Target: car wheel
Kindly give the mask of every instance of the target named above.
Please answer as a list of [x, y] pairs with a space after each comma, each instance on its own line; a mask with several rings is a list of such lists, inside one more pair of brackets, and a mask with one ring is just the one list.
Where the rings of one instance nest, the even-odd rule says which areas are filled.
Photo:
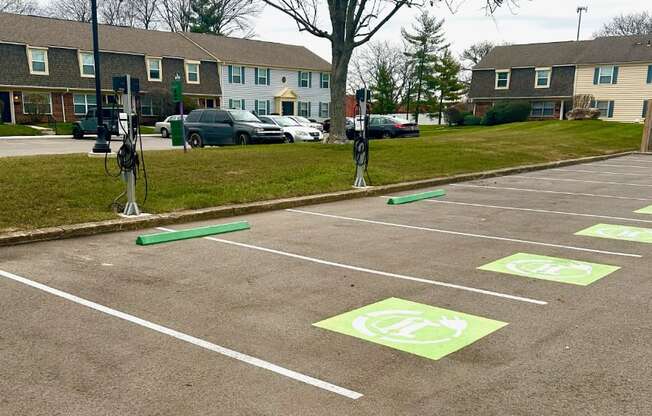
[[239, 133], [237, 136], [236, 144], [238, 145], [245, 146], [249, 144], [250, 142], [250, 138], [248, 134], [246, 133]]
[[203, 140], [200, 134], [196, 132], [190, 134], [190, 136], [188, 142], [192, 148], [195, 148], [204, 147]]
[[292, 135], [288, 133], [285, 133], [285, 142], [288, 143], [294, 143], [294, 139]]
[[163, 138], [167, 138], [169, 137], [169, 133], [167, 129], [165, 128], [161, 128], [161, 135]]
[[79, 140], [84, 138], [84, 134], [80, 127], [78, 125], [74, 125], [72, 131], [73, 138]]
[[383, 131], [382, 135], [382, 139], [388, 139], [392, 137], [391, 133], [388, 131]]

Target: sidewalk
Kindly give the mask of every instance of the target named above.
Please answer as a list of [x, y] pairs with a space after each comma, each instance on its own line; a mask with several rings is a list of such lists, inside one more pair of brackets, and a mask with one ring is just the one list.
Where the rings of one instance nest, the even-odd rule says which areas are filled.
[[[36, 139], [71, 139], [74, 137], [71, 135], [37, 135], [33, 136], [0, 136], [0, 140], [15, 140]], [[142, 137], [161, 137], [160, 134], [142, 134]], [[88, 136], [90, 137], [80, 140], [81, 141], [86, 140], [84, 141], [96, 140], [92, 136]]]

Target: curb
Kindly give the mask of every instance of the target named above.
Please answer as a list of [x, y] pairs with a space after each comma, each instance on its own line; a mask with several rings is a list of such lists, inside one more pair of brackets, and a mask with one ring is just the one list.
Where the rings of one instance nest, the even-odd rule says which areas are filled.
[[641, 154], [639, 151], [610, 154], [531, 165], [443, 177], [372, 187], [366, 189], [341, 191], [330, 193], [224, 206], [152, 215], [132, 219], [124, 218], [98, 222], [67, 225], [63, 226], [0, 234], [0, 247], [85, 236], [122, 231], [128, 231], [176, 224], [223, 218], [263, 212], [365, 197], [385, 195], [391, 193], [461, 182], [516, 174], [603, 160], [635, 154]]

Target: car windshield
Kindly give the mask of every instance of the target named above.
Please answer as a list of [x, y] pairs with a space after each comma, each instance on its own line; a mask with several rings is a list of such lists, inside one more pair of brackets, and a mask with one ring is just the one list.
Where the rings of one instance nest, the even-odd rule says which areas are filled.
[[300, 126], [300, 124], [296, 121], [290, 118], [286, 117], [279, 117], [274, 119], [275, 122], [282, 127]]
[[246, 122], [260, 122], [260, 121], [255, 115], [250, 112], [242, 110], [229, 110], [229, 112], [235, 121]]
[[301, 123], [311, 123], [311, 121], [306, 118], [297, 116], [298, 117], [295, 117], [296, 120]]

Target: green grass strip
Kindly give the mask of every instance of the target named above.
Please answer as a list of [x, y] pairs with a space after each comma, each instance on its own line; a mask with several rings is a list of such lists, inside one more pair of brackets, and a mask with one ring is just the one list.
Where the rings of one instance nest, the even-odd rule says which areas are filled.
[[251, 225], [246, 221], [242, 221], [232, 223], [209, 226], [183, 230], [158, 233], [138, 236], [135, 244], [142, 245], [151, 245], [180, 240], [204, 237], [207, 236], [249, 229]]
[[387, 203], [390, 205], [395, 205], [408, 203], [426, 199], [444, 196], [446, 194], [445, 190], [434, 190], [436, 191], [431, 191], [415, 194], [405, 196], [395, 197], [390, 198]]

